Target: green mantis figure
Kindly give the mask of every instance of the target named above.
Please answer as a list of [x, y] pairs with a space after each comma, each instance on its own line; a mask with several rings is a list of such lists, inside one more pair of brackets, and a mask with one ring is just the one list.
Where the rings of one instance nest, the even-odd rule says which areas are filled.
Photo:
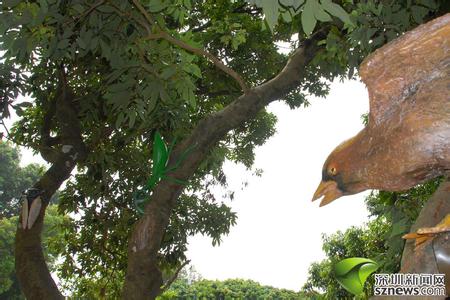
[[192, 147], [188, 148], [180, 157], [173, 168], [167, 168], [168, 163], [175, 141], [174, 141], [168, 149], [159, 132], [156, 132], [154, 136], [152, 157], [153, 161], [152, 172], [146, 184], [143, 188], [138, 190], [134, 192], [133, 199], [134, 204], [138, 213], [142, 215], [144, 212], [145, 205], [147, 204], [150, 199], [150, 193], [159, 182], [164, 179], [168, 179], [173, 181], [179, 184], [186, 184], [186, 182], [181, 181], [171, 177], [167, 176], [167, 173], [176, 169], [179, 165], [185, 158], [188, 153], [192, 150]]

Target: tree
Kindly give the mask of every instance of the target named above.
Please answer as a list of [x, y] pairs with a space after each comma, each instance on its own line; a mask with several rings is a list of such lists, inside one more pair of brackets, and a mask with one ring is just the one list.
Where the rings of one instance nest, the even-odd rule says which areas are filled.
[[186, 278], [181, 278], [174, 282], [170, 289], [163, 293], [158, 299], [162, 300], [175, 299], [278, 299], [282, 300], [305, 299], [305, 294], [283, 289], [279, 289], [268, 286], [263, 286], [256, 282], [249, 280], [235, 279], [231, 279], [223, 281], [201, 280], [191, 283], [189, 283]]
[[20, 162], [20, 154], [18, 149], [13, 147], [11, 143], [0, 141], [0, 218], [9, 218], [13, 216], [17, 216], [21, 206], [20, 199], [21, 193], [31, 186], [44, 172], [44, 167], [37, 164], [30, 164], [22, 168], [19, 164]]
[[[314, 292], [321, 294], [322, 299], [345, 299], [354, 297], [344, 289], [338, 282], [334, 274], [333, 268], [336, 263], [345, 258], [354, 257], [364, 257], [372, 259], [378, 262], [387, 251], [387, 246], [384, 238], [389, 231], [388, 223], [381, 219], [377, 219], [369, 222], [365, 227], [352, 227], [343, 232], [338, 232], [329, 236], [323, 235], [323, 249], [327, 257], [326, 259], [320, 262], [314, 263], [310, 266], [308, 279], [301, 290], [309, 293]], [[364, 291], [367, 298], [372, 294], [373, 280], [368, 279]], [[386, 265], [382, 265], [382, 268], [376, 271], [381, 273], [384, 272], [391, 273], [396, 270], [390, 268]]]
[[[39, 237], [48, 200], [77, 166], [78, 173], [69, 181], [61, 197], [61, 208], [66, 212], [79, 213], [81, 219], [68, 228], [63, 275], [112, 278], [125, 282], [121, 293], [125, 299], [155, 298], [162, 284], [161, 270], [173, 270], [184, 262], [187, 236], [200, 232], [210, 236], [216, 244], [235, 221], [236, 215], [212, 196], [210, 189], [214, 184], [227, 185], [221, 166], [226, 158], [252, 167], [254, 149], [274, 133], [275, 117], [263, 109], [273, 101], [283, 99], [293, 108], [306, 104], [307, 95], [325, 96], [328, 90], [327, 79], [352, 77], [359, 62], [374, 49], [420, 23], [443, 13], [443, 1], [411, 1], [399, 4], [394, 1], [369, 1], [355, 5], [349, 1], [342, 1], [339, 5], [330, 1], [255, 1], [260, 7], [244, 1], [131, 1], [54, 1], [24, 2], [12, 0], [2, 2], [1, 21], [1, 49], [6, 51], [2, 61], [2, 117], [8, 117], [11, 106], [21, 118], [7, 138], [37, 150], [52, 166], [33, 186], [43, 191], [44, 206], [32, 230], [17, 229], [16, 238], [16, 270], [26, 296], [30, 298], [61, 299], [62, 295], [50, 276], [40, 249]], [[167, 166], [172, 171], [147, 195], [148, 203], [142, 216], [134, 209], [133, 198], [149, 177], [153, 137], [158, 131], [169, 144], [176, 141]], [[291, 42], [293, 34], [299, 34], [289, 58], [277, 51], [276, 42]], [[34, 102], [14, 102], [18, 93], [29, 94]], [[266, 29], [260, 25], [265, 15]]]

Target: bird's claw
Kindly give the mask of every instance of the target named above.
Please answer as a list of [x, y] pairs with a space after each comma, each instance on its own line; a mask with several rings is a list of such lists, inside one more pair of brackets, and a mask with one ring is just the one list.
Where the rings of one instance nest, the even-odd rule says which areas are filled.
[[429, 240], [431, 240], [437, 235], [440, 233], [446, 232], [450, 232], [450, 214], [443, 219], [440, 223], [433, 227], [427, 227], [419, 228], [416, 232], [406, 234], [401, 238], [406, 239], [415, 239], [415, 245], [416, 247], [424, 243]]

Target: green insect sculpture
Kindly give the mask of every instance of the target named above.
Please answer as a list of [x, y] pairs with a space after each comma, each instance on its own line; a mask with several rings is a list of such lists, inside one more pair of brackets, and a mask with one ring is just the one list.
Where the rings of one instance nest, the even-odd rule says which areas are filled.
[[168, 176], [167, 173], [175, 170], [191, 151], [194, 147], [190, 147], [184, 152], [182, 154], [173, 167], [167, 168], [168, 163], [175, 141], [168, 148], [166, 145], [159, 132], [156, 132], [154, 136], [152, 158], [153, 162], [151, 175], [147, 181], [146, 185], [142, 188], [134, 192], [133, 201], [137, 211], [140, 215], [144, 214], [145, 205], [150, 201], [151, 192], [160, 181], [166, 179], [176, 182], [176, 183], [185, 185], [187, 183]]

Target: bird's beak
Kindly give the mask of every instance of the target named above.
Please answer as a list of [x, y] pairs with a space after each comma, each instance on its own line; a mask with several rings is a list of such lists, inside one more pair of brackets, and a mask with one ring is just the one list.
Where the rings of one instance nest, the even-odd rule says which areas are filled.
[[323, 198], [319, 205], [320, 207], [328, 204], [334, 200], [342, 196], [343, 194], [341, 190], [338, 187], [336, 182], [331, 180], [329, 181], [321, 181], [321, 182], [313, 196], [312, 201], [314, 201], [322, 197], [323, 195]]

